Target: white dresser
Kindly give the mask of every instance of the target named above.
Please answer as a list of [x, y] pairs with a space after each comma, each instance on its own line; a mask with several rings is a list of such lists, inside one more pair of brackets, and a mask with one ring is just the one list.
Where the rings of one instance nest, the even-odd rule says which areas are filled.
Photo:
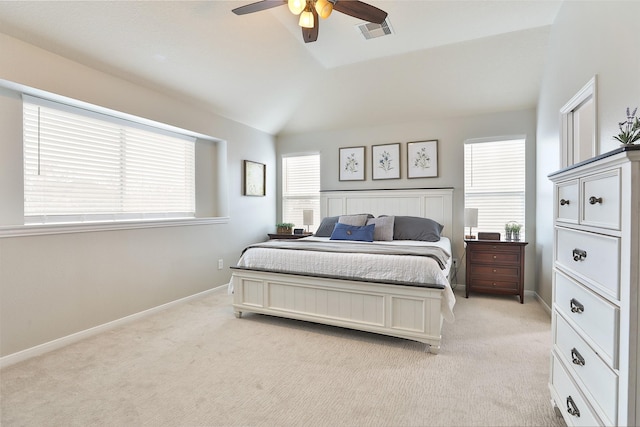
[[640, 401], [638, 391], [640, 384], [639, 358], [640, 342], [638, 308], [640, 304], [639, 290], [640, 238], [640, 145], [621, 148], [554, 173], [548, 177], [554, 182], [554, 251], [552, 328], [553, 344], [551, 359], [550, 388], [552, 400], [568, 425], [584, 426], [607, 425], [640, 425]]

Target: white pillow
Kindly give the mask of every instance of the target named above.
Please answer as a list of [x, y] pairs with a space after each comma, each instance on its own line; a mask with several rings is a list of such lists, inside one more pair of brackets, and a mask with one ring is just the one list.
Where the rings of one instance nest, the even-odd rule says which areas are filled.
[[392, 241], [394, 233], [394, 216], [384, 216], [386, 217], [371, 218], [367, 220], [366, 225], [375, 224], [374, 235], [374, 241]]

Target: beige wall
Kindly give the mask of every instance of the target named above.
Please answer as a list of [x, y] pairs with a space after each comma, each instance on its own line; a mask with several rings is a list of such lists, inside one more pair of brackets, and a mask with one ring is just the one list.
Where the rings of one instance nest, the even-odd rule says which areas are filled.
[[536, 256], [540, 270], [536, 287], [538, 294], [550, 305], [552, 296], [551, 276], [553, 249], [553, 188], [547, 176], [559, 168], [560, 109], [597, 73], [597, 102], [600, 152], [607, 152], [619, 146], [612, 138], [618, 131], [617, 122], [624, 120], [626, 107], [640, 106], [640, 39], [638, 31], [639, 2], [594, 1], [590, 2], [563, 2], [552, 29], [538, 106], [537, 143], [537, 239]]
[[[0, 238], [0, 356], [5, 356], [181, 298], [227, 283], [231, 274], [227, 266], [234, 264], [246, 244], [265, 239], [275, 223], [275, 142], [272, 136], [216, 115], [199, 107], [87, 67], [6, 36], [0, 34], [0, 78], [215, 137], [226, 142], [219, 147], [201, 146], [197, 148], [198, 192], [215, 194], [197, 194], [206, 203], [197, 209], [230, 216], [229, 222], [221, 224], [78, 233], [40, 236]], [[20, 102], [11, 91], [3, 90], [0, 95], [0, 226], [20, 223], [22, 196], [22, 147]], [[266, 197], [241, 197], [242, 162], [244, 158], [265, 163], [268, 177]], [[218, 258], [224, 259], [225, 269], [217, 270]]]
[[[461, 259], [464, 251], [463, 239], [464, 177], [463, 173], [464, 159], [463, 141], [470, 139], [520, 135], [526, 135], [527, 177], [526, 225], [528, 244], [525, 289], [534, 290], [536, 270], [535, 261], [535, 150], [536, 140], [535, 133], [536, 117], [534, 109], [519, 111], [441, 120], [430, 120], [386, 126], [372, 126], [367, 128], [297, 135], [285, 135], [277, 137], [277, 151], [278, 159], [287, 154], [309, 152], [321, 152], [321, 190], [412, 188], [454, 187], [454, 238], [453, 243], [454, 257]], [[438, 139], [438, 178], [406, 179], [406, 142]], [[371, 180], [371, 145], [401, 142], [401, 180]], [[360, 146], [366, 145], [366, 181], [338, 181], [338, 147]], [[465, 270], [461, 267], [456, 283], [464, 283]], [[278, 206], [278, 217], [281, 217], [281, 206]]]

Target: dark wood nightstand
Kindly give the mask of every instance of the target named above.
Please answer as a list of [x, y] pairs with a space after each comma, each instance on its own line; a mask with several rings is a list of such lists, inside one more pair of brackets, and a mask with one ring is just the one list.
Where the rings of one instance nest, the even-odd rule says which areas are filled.
[[465, 240], [466, 248], [466, 297], [468, 298], [470, 292], [476, 292], [509, 295], [519, 295], [520, 303], [524, 303], [524, 287], [525, 247], [528, 242], [512, 241]]
[[312, 235], [312, 233], [304, 234], [279, 234], [276, 233], [272, 234], [268, 234], [269, 239], [299, 239], [304, 237], [308, 237]]

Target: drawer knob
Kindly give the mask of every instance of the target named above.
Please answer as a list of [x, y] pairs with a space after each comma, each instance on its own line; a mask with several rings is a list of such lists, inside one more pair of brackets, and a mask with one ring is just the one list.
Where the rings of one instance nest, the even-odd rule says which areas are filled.
[[570, 204], [570, 200], [562, 199], [561, 198], [560, 203], [561, 206], [568, 205]]
[[601, 197], [596, 198], [595, 196], [591, 196], [589, 199], [589, 203], [592, 205], [599, 203], [601, 204], [603, 200]]
[[571, 312], [580, 314], [584, 312], [584, 305], [582, 304], [574, 298], [570, 299], [570, 304]]
[[496, 273], [498, 271], [495, 269], [493, 269], [493, 273]]
[[577, 262], [579, 261], [583, 261], [587, 256], [587, 252], [583, 250], [579, 249], [575, 248], [577, 249], [573, 249], [572, 256], [573, 254], [573, 260]]
[[584, 366], [585, 364], [585, 360], [577, 350], [576, 348], [572, 348], [571, 352], [572, 362], [574, 364], [580, 366]]
[[493, 255], [493, 259], [497, 259], [497, 256], [495, 255]]
[[567, 403], [567, 412], [571, 415], [576, 417], [580, 417], [580, 412], [576, 405], [571, 396], [569, 396], [566, 401]]

